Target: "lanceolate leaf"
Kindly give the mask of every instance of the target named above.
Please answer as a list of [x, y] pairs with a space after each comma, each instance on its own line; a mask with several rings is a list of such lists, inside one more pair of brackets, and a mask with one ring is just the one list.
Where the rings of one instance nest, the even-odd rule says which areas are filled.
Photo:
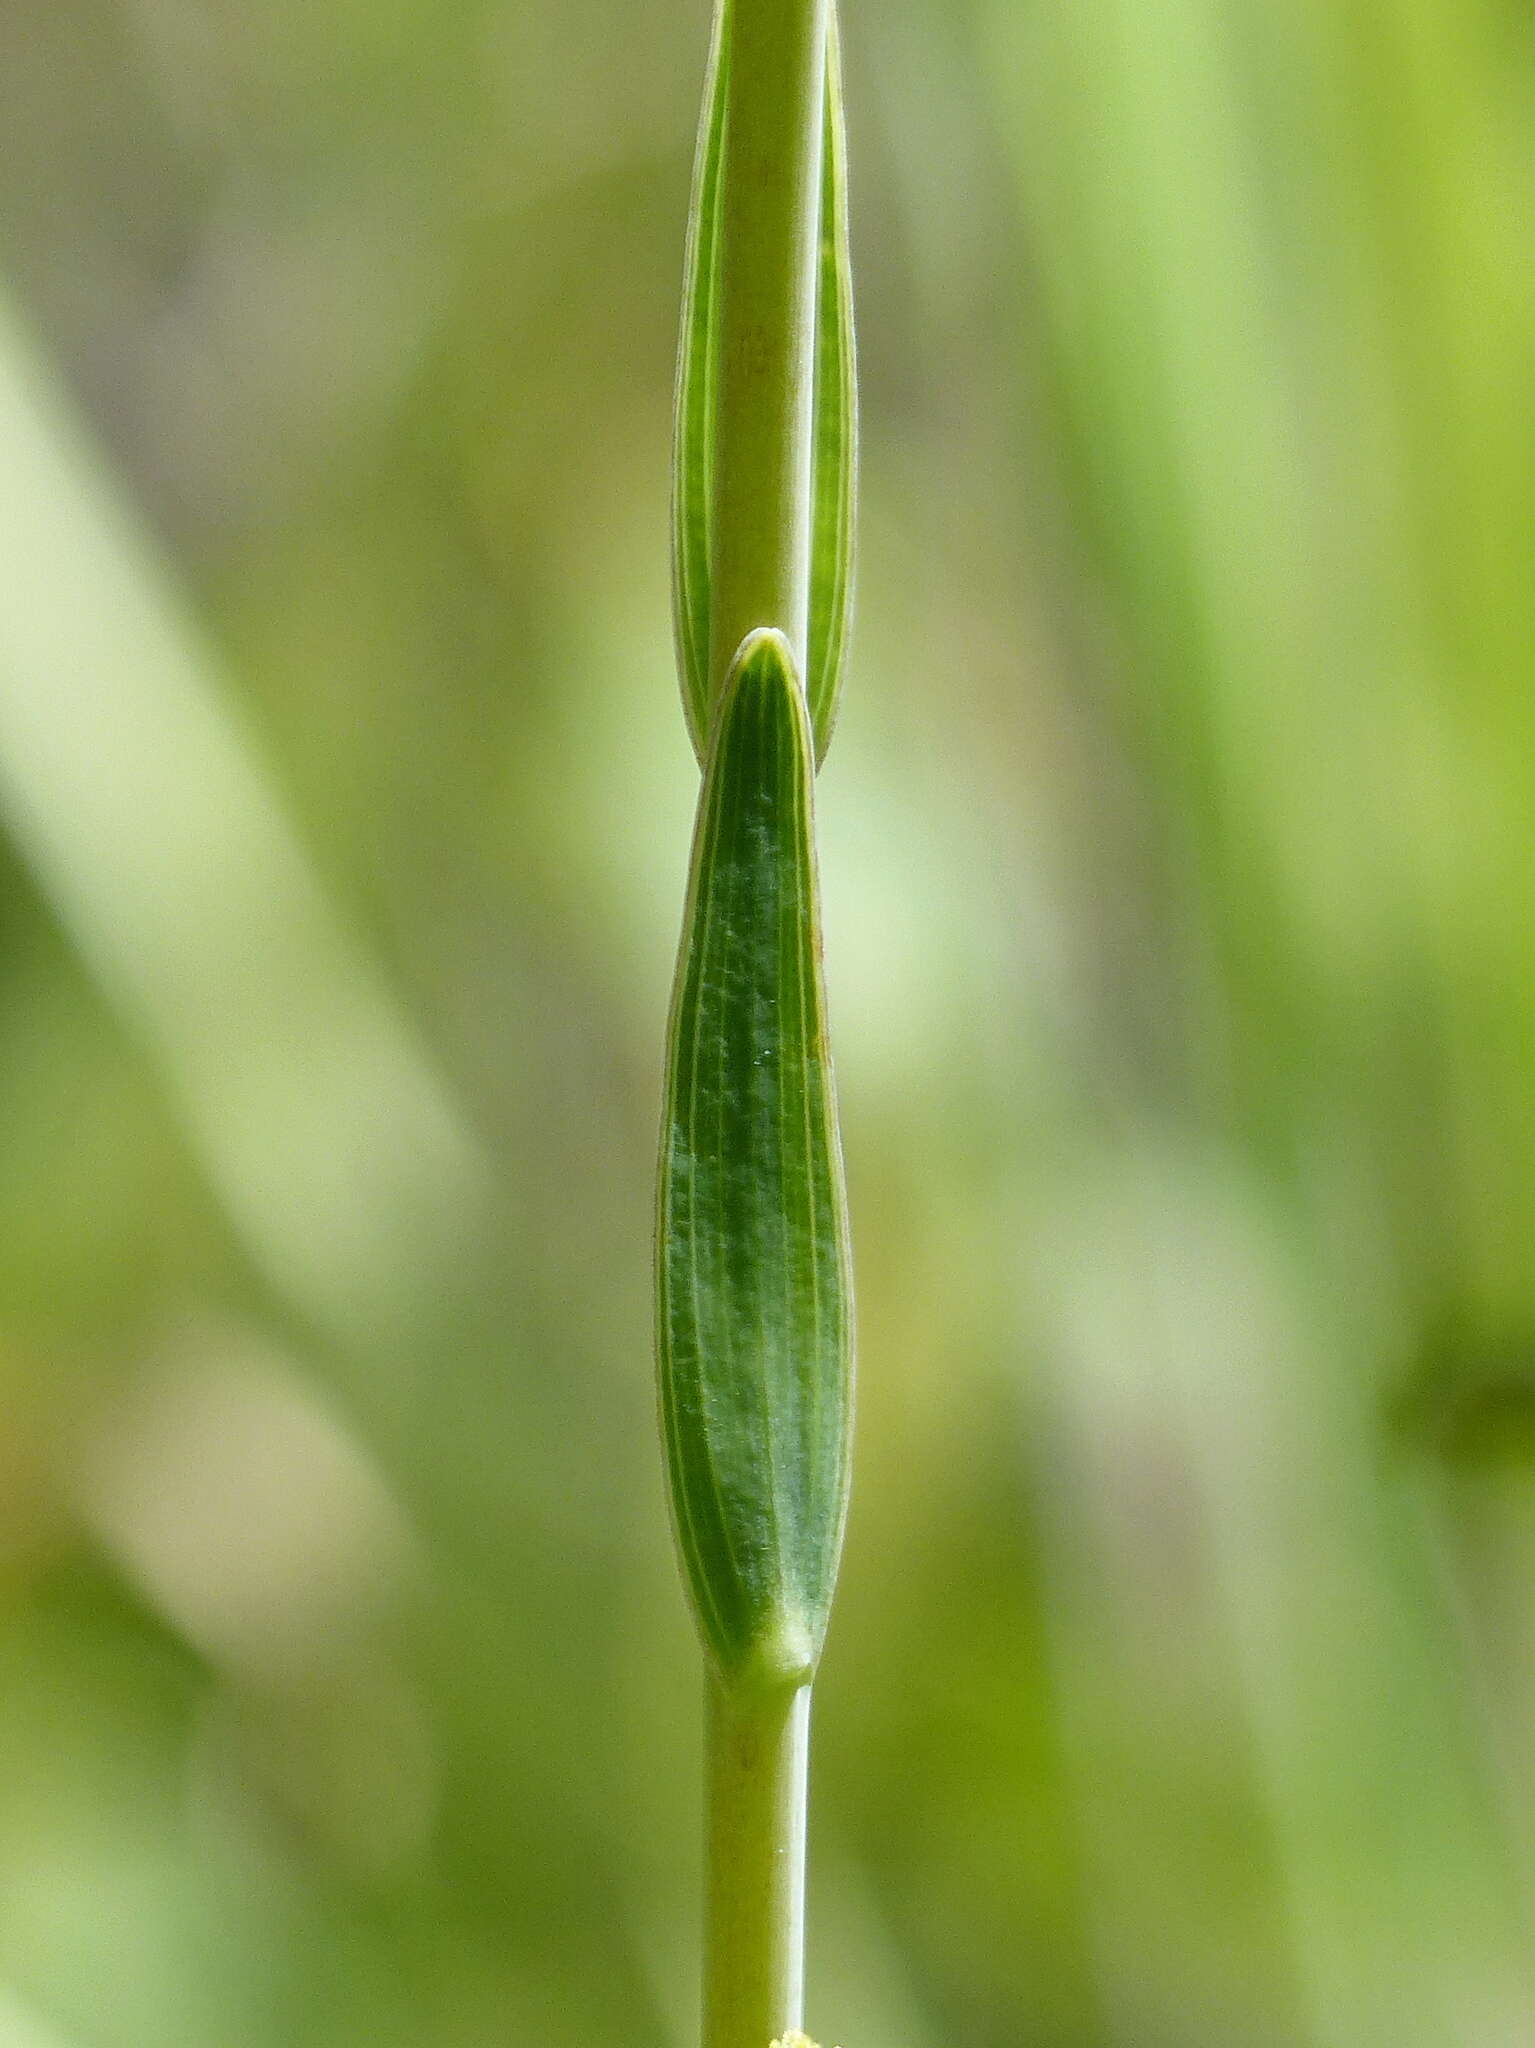
[[706, 82], [691, 204], [676, 395], [673, 494], [673, 594], [679, 668], [685, 712], [696, 752], [702, 760], [708, 740], [710, 629], [710, 536], [718, 324], [720, 206], [728, 91], [730, 0], [718, 0]]
[[[856, 372], [849, 251], [845, 126], [838, 27], [833, 8], [828, 51], [823, 141], [816, 326], [813, 347], [814, 395], [810, 586], [806, 687], [818, 763], [824, 755], [834, 724], [851, 614], [857, 444]], [[673, 572], [675, 624], [685, 713], [700, 761], [707, 753], [710, 724], [711, 541], [723, 179], [728, 175], [727, 107], [731, 0], [718, 0], [693, 188], [678, 374], [674, 457]]]
[[839, 31], [834, 7], [829, 34], [823, 160], [815, 376], [811, 582], [806, 686], [818, 763], [824, 756], [835, 720], [850, 624], [853, 582], [857, 452], [856, 363], [850, 266], [845, 127]]
[[661, 1404], [676, 1529], [701, 1630], [724, 1676], [736, 1682], [787, 1683], [807, 1678], [819, 1654], [835, 1577], [846, 1501], [851, 1403], [851, 1295], [842, 1173], [825, 1018], [813, 828], [813, 769], [809, 723], [786, 640], [767, 630], [745, 642], [726, 683], [703, 783], [672, 1013], [658, 1206], [658, 1346]]

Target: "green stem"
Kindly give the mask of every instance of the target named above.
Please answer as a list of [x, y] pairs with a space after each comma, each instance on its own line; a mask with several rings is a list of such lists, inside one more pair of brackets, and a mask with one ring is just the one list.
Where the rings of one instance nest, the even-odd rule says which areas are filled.
[[[739, 645], [757, 628], [775, 627], [787, 635], [802, 677], [806, 664], [812, 507], [813, 401], [825, 81], [830, 0], [730, 0], [730, 50], [720, 222], [718, 345], [711, 525], [710, 689], [717, 699]], [[810, 1693], [808, 1687], [762, 1692], [710, 1680], [707, 1741], [707, 1905], [703, 2048], [766, 2048], [802, 2023], [805, 1826]]]
[[729, 0], [731, 45], [721, 223], [719, 346], [712, 533], [711, 688], [716, 697], [741, 640], [756, 627], [773, 626], [787, 634], [802, 675], [805, 671], [810, 547], [813, 372], [824, 91], [830, 0]]
[[707, 1721], [707, 1912], [703, 2048], [762, 2048], [802, 2025], [805, 1834], [810, 1688], [743, 1696], [710, 1679]]

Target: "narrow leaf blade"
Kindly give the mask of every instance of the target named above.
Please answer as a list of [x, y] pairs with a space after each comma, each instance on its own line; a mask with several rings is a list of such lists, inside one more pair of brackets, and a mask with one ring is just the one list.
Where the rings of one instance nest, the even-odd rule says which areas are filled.
[[834, 6], [829, 31], [824, 128], [815, 370], [810, 610], [806, 678], [817, 762], [824, 758], [836, 716], [851, 622], [854, 571], [858, 428], [855, 345], [846, 164], [846, 136], [839, 29]]
[[702, 761], [708, 736], [711, 599], [710, 534], [718, 326], [721, 202], [724, 159], [730, 35], [730, 0], [718, 0], [707, 73], [691, 203], [676, 391], [673, 487], [673, 600], [679, 674], [688, 729]]
[[845, 1516], [851, 1417], [852, 1311], [845, 1203], [822, 978], [810, 727], [787, 641], [765, 630], [744, 643], [725, 686], [702, 788], [671, 1022], [658, 1206], [658, 1350], [661, 1408], [677, 1537], [702, 1634], [722, 1673], [735, 1682], [799, 1682], [813, 1670], [827, 1623]]

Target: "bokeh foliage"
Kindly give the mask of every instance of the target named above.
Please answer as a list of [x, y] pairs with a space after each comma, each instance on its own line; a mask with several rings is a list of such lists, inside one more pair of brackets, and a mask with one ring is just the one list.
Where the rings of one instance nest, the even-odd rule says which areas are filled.
[[[845, 20], [866, 406], [861, 607], [839, 743], [819, 786], [830, 974], [858, 1255], [862, 1374], [855, 1512], [819, 1696], [811, 2021], [850, 2048], [1478, 2048], [1535, 2038], [1528, 1932], [1535, 1791], [1535, 860], [1535, 302], [1530, 25], [1502, 0], [850, 0]], [[696, 772], [675, 706], [667, 601], [667, 419], [703, 6], [9, 0], [0, 23], [0, 1347], [0, 2035], [7, 2048], [464, 2048], [689, 2040], [697, 1863], [695, 1658], [667, 1547], [649, 1361], [648, 1241], [661, 1031]]]

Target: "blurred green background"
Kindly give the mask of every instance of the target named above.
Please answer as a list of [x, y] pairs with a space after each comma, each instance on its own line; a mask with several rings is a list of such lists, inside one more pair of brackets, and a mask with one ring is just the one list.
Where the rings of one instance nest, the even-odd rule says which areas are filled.
[[[1521, 2048], [1535, 2038], [1535, 20], [1511, 0], [846, 0], [866, 431], [861, 614], [839, 736], [820, 786], [828, 946], [862, 1301], [856, 1508], [817, 1710], [811, 2022], [846, 2048]], [[5, 0], [0, 34], [0, 2048], [689, 2048], [694, 2029], [699, 1672], [671, 1560], [651, 1410], [649, 1236], [660, 1044], [696, 778], [672, 675], [667, 572], [668, 413], [688, 169], [707, 29], [701, 0]]]

